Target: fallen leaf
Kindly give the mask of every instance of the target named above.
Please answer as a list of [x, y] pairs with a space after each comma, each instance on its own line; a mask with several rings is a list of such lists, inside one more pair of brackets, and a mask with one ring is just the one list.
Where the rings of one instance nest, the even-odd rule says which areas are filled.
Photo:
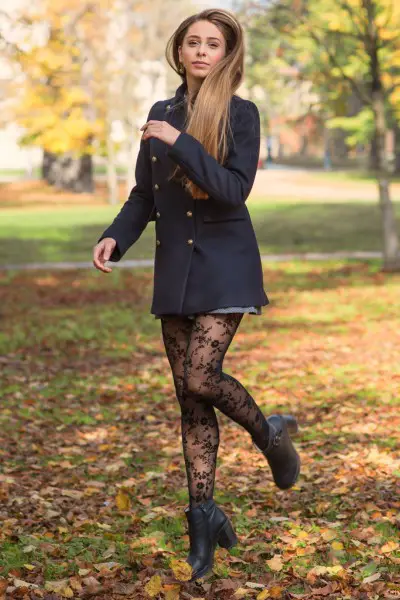
[[343, 543], [338, 541], [334, 541], [331, 545], [332, 548], [337, 551], [341, 551], [345, 548], [344, 547]]
[[179, 581], [189, 581], [193, 574], [192, 566], [184, 560], [179, 559], [171, 558], [169, 565], [175, 577]]
[[386, 553], [388, 553], [393, 552], [393, 551], [398, 549], [400, 545], [398, 542], [390, 541], [381, 547], [381, 552]]
[[130, 510], [131, 506], [131, 499], [129, 494], [122, 488], [120, 488], [115, 498], [115, 501], [117, 506], [120, 511], [125, 511]]
[[363, 579], [362, 582], [363, 584], [367, 583], [371, 583], [380, 579], [381, 575], [381, 573], [379, 572], [377, 572]]
[[155, 598], [161, 592], [162, 588], [162, 580], [160, 575], [153, 575], [144, 587], [144, 588], [146, 592], [151, 598]]
[[274, 571], [278, 571], [282, 570], [283, 567], [282, 558], [280, 555], [274, 555], [273, 559], [267, 560], [266, 561], [266, 562], [270, 568]]

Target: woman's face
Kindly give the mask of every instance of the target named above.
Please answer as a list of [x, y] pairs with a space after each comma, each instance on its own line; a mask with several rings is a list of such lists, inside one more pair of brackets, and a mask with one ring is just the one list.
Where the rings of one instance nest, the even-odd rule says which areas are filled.
[[[183, 40], [182, 46], [178, 47], [180, 62], [185, 66], [187, 79], [204, 79], [215, 64], [219, 62], [225, 55], [225, 40], [223, 34], [213, 23], [203, 20], [194, 23], [190, 26]], [[197, 60], [205, 64], [195, 64]]]

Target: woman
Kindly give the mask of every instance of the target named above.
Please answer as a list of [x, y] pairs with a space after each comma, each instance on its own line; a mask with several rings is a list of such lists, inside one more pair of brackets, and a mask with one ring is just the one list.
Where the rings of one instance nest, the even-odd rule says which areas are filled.
[[136, 184], [118, 215], [102, 235], [94, 249], [93, 264], [100, 270], [109, 273], [112, 269], [104, 264], [108, 260], [117, 262], [139, 237], [150, 220], [155, 220], [156, 239], [153, 298], [151, 313], [161, 320], [162, 335], [181, 411], [182, 442], [189, 489], [189, 507], [185, 508], [190, 540], [190, 551], [187, 561], [193, 568], [192, 580], [202, 577], [212, 567], [216, 544], [229, 548], [238, 542], [229, 519], [213, 499], [219, 432], [215, 407], [249, 431], [254, 447], [267, 458], [276, 486], [287, 490], [296, 482], [300, 469], [300, 460], [288, 433], [297, 431], [296, 419], [288, 415], [272, 415], [267, 420], [253, 398], [238, 380], [222, 371], [223, 359], [245, 313], [261, 314], [261, 307], [269, 303], [263, 288], [263, 278], [260, 254], [246, 202], [256, 176], [260, 145], [260, 117], [255, 104], [234, 94], [243, 79], [244, 49], [242, 26], [229, 11], [210, 8], [187, 18], [178, 27], [168, 42], [166, 56], [169, 64], [183, 79], [173, 98], [155, 102], [144, 125], [136, 169]]

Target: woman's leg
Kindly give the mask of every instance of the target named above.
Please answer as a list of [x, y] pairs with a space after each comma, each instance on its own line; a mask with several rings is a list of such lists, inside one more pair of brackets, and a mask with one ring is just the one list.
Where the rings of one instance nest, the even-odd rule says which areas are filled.
[[223, 359], [243, 317], [242, 313], [221, 314], [207, 314], [197, 315], [191, 333], [185, 364], [185, 402], [195, 407], [196, 400], [200, 403], [213, 405], [230, 418], [245, 428], [260, 447], [264, 447], [268, 441], [269, 426], [262, 412], [250, 394], [238, 380], [222, 371]]
[[186, 396], [184, 386], [184, 367], [193, 321], [186, 317], [172, 317], [161, 318], [162, 328], [162, 334], [167, 356], [172, 370], [176, 393], [181, 409], [181, 427], [183, 450], [188, 482], [190, 507], [196, 506], [213, 496], [215, 472], [219, 442], [219, 431], [217, 417], [212, 404], [204, 400]]

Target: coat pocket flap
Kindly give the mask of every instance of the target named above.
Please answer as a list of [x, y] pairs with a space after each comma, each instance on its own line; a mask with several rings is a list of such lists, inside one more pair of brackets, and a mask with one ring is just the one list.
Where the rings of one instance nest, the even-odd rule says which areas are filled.
[[203, 222], [219, 222], [235, 220], [243, 220], [248, 219], [248, 214], [247, 210], [245, 206], [241, 206], [232, 210], [209, 208], [207, 208], [203, 215]]

